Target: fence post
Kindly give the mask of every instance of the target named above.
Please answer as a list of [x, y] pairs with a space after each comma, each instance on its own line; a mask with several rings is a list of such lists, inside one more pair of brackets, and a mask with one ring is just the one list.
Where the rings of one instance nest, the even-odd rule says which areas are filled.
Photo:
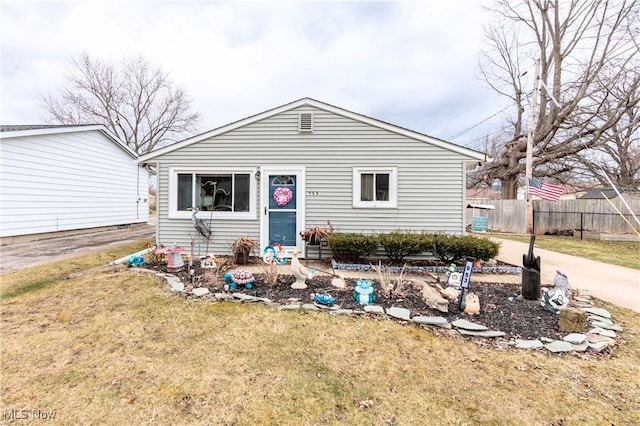
[[582, 211], [580, 214], [580, 240], [583, 240], [583, 217], [584, 213]]

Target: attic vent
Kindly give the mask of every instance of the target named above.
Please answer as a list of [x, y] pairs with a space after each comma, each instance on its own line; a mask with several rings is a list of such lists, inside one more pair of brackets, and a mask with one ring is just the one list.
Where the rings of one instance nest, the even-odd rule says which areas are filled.
[[313, 113], [300, 113], [299, 116], [299, 127], [298, 129], [299, 133], [312, 133], [313, 131]]

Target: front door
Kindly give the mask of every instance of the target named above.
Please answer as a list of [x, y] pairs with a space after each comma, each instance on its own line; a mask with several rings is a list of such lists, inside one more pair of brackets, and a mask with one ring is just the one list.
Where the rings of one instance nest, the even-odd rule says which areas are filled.
[[261, 229], [261, 241], [262, 249], [268, 245], [279, 244], [289, 252], [295, 247], [299, 248], [299, 232], [303, 229], [304, 209], [304, 168], [275, 168], [263, 167], [261, 173], [261, 204], [262, 208]]

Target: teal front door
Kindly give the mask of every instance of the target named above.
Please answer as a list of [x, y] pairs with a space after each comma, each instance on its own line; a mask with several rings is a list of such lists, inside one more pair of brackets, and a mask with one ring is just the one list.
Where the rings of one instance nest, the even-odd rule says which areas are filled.
[[262, 192], [263, 220], [263, 231], [262, 235], [263, 247], [267, 245], [279, 244], [289, 250], [298, 246], [298, 236], [301, 229], [302, 212], [304, 199], [303, 184], [303, 172], [294, 169], [288, 170], [278, 170], [270, 171], [266, 168], [262, 181], [263, 188]]
[[296, 225], [296, 205], [297, 201], [296, 180], [296, 175], [270, 175], [269, 180], [269, 245], [278, 244], [284, 246], [295, 246], [297, 232]]

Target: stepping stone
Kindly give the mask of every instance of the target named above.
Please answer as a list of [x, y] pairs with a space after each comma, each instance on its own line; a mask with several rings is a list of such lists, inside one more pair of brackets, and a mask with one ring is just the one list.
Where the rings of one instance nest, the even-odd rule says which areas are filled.
[[304, 310], [317, 311], [321, 309], [319, 308], [313, 304], [307, 303], [306, 303], [302, 305], [300, 309]]
[[590, 344], [586, 341], [580, 344], [573, 344], [573, 351], [578, 352], [582, 352], [586, 351], [589, 345]]
[[298, 310], [302, 307], [301, 306], [300, 304], [287, 304], [289, 305], [284, 305], [280, 306], [280, 309], [283, 310]]
[[533, 340], [528, 340], [516, 339], [515, 343], [515, 347], [521, 349], [540, 349], [544, 347], [544, 345], [541, 341], [537, 339]]
[[598, 343], [605, 342], [610, 345], [614, 345], [616, 341], [613, 339], [609, 337], [604, 336], [597, 334], [587, 334], [587, 341], [590, 343]]
[[364, 306], [364, 311], [368, 313], [384, 314], [385, 312], [383, 307], [378, 305], [368, 305]]
[[393, 307], [390, 308], [386, 310], [387, 314], [388, 315], [393, 317], [396, 318], [404, 320], [410, 320], [410, 310], [405, 308]]
[[618, 335], [612, 330], [608, 330], [601, 328], [595, 328], [588, 331], [589, 334], [598, 334], [607, 337], [615, 339]]
[[491, 338], [502, 337], [506, 335], [506, 333], [498, 331], [488, 330], [484, 330], [480, 331], [474, 330], [458, 329], [458, 332], [463, 335], [478, 337]]
[[231, 294], [227, 293], [213, 293], [214, 297], [219, 300], [224, 300], [229, 299], [234, 297]]
[[612, 325], [614, 324], [612, 320], [606, 318], [593, 315], [590, 315], [586, 318], [590, 321], [596, 321], [607, 324]]
[[606, 310], [601, 308], [581, 308], [584, 310], [588, 313], [601, 317], [605, 318], [610, 319], [612, 318], [610, 313]]
[[250, 295], [247, 295], [243, 293], [235, 292], [234, 294], [233, 292], [233, 297], [242, 301], [249, 302], [256, 302], [260, 300], [261, 299]]
[[563, 341], [565, 341], [571, 343], [575, 345], [579, 345], [585, 343], [587, 339], [587, 336], [583, 334], [579, 333], [572, 333], [563, 337]]
[[574, 301], [587, 304], [592, 304], [592, 299], [588, 297], [576, 296], [575, 298], [574, 296]]
[[349, 315], [353, 314], [353, 310], [351, 309], [338, 309], [334, 311], [332, 311], [333, 314], [340, 315]]
[[549, 343], [553, 342], [553, 339], [552, 339], [545, 337], [540, 337], [540, 341], [544, 343]]
[[184, 283], [178, 278], [172, 275], [168, 274], [157, 274], [161, 277], [164, 278], [171, 287], [172, 292], [173, 291], [184, 291], [185, 289]]
[[195, 296], [200, 297], [210, 293], [208, 289], [206, 288], [195, 288], [192, 290], [192, 294]]
[[597, 353], [600, 353], [606, 349], [609, 345], [609, 343], [604, 341], [600, 341], [602, 342], [588, 343], [589, 348]]
[[467, 330], [476, 331], [484, 331], [488, 330], [488, 328], [482, 325], [471, 322], [467, 320], [461, 319], [458, 320], [454, 321], [453, 320], [452, 324], [454, 327]]
[[612, 323], [610, 324], [605, 322], [599, 321], [595, 321], [590, 324], [594, 327], [602, 328], [603, 329], [616, 331], [620, 332], [624, 331], [624, 328], [618, 325], [616, 325]]
[[434, 326], [445, 328], [450, 325], [447, 319], [443, 317], [437, 316], [414, 316], [411, 320], [419, 324]]
[[568, 352], [572, 352], [574, 349], [574, 345], [568, 342], [567, 342], [556, 340], [552, 342], [543, 346], [551, 352], [555, 353]]

